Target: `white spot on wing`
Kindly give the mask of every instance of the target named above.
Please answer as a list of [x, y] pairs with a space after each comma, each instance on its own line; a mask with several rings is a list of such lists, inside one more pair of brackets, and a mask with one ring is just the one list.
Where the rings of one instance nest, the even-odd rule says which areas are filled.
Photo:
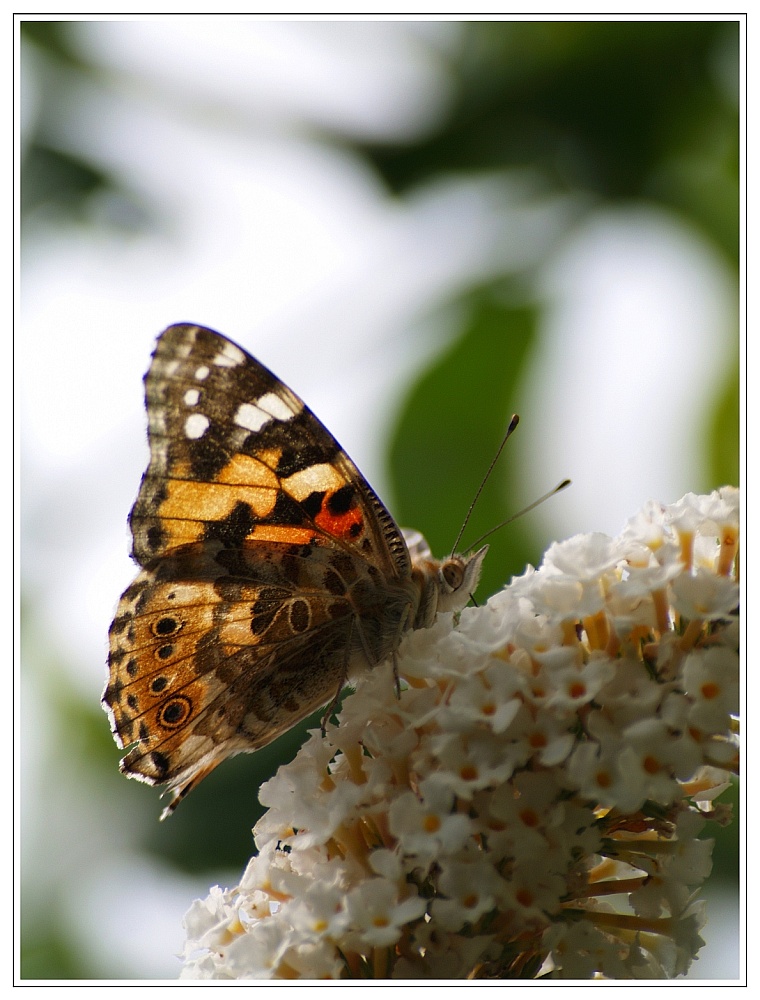
[[239, 426], [256, 433], [268, 422], [272, 420], [288, 421], [301, 410], [295, 411], [284, 401], [274, 393], [269, 392], [262, 396], [256, 403], [244, 403], [239, 406], [233, 421]]
[[227, 341], [221, 351], [214, 359], [214, 364], [223, 367], [235, 367], [245, 362], [245, 355], [241, 350]]
[[269, 414], [274, 418], [283, 421], [289, 420], [295, 415], [292, 409], [278, 396], [274, 393], [270, 392], [261, 397], [257, 402], [257, 406], [262, 410]]
[[201, 365], [195, 372], [195, 379], [201, 381], [207, 378], [210, 373], [209, 367], [205, 365]]
[[184, 397], [184, 401], [187, 406], [194, 406], [198, 403], [200, 396], [199, 390], [195, 389], [190, 389], [186, 391]]
[[193, 439], [198, 439], [205, 433], [209, 426], [210, 422], [208, 417], [200, 413], [193, 413], [186, 418], [185, 425], [185, 433], [188, 438]]
[[272, 419], [270, 414], [249, 403], [244, 403], [239, 406], [233, 420], [237, 425], [254, 432], [258, 431], [268, 422]]
[[181, 338], [176, 341], [174, 348], [176, 354], [181, 358], [187, 358], [192, 351], [196, 338], [195, 331], [184, 331]]

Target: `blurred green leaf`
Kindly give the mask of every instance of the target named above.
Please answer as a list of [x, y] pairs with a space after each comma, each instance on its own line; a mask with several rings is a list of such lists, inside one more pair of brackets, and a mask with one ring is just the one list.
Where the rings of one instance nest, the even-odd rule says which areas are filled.
[[650, 184], [650, 192], [655, 199], [665, 203], [682, 214], [709, 236], [724, 253], [732, 267], [738, 269], [739, 257], [739, 154], [736, 121], [717, 115], [712, 122], [704, 121], [690, 148], [679, 149], [654, 172]]
[[738, 157], [738, 82], [739, 24], [735, 21], [470, 22], [465, 26], [461, 51], [448, 67], [454, 86], [453, 103], [434, 130], [405, 144], [361, 144], [356, 148], [372, 162], [392, 191], [402, 194], [443, 174], [531, 168], [560, 190], [587, 190], [607, 199], [654, 198], [690, 215], [737, 263]]
[[71, 214], [81, 217], [83, 204], [90, 195], [110, 189], [113, 185], [108, 175], [80, 157], [71, 155], [33, 143], [25, 154], [23, 161], [21, 189], [21, 205], [22, 217], [42, 205], [54, 203]]
[[714, 823], [709, 823], [701, 836], [715, 839], [715, 846], [713, 852], [713, 867], [710, 877], [711, 881], [719, 881], [737, 889], [739, 881], [739, 836], [740, 824], [739, 779], [734, 779], [728, 789], [716, 800], [721, 804], [731, 804], [733, 811], [733, 821], [727, 826], [719, 826]]
[[[396, 503], [394, 508], [401, 523], [421, 530], [439, 557], [450, 551], [461, 523], [506, 430], [512, 412], [511, 405], [535, 336], [537, 313], [534, 306], [513, 305], [498, 286], [487, 286], [469, 294], [458, 306], [464, 317], [460, 336], [431, 366], [409, 391], [390, 444], [390, 463]], [[540, 551], [531, 547], [524, 523], [517, 523], [489, 538], [491, 550], [485, 564], [481, 594], [490, 593], [504, 585], [511, 574], [521, 572], [526, 562], [538, 558]], [[513, 502], [504, 498], [519, 496], [507, 453], [502, 458], [479, 500], [459, 550], [512, 514], [525, 499]]]
[[39, 49], [58, 61], [82, 69], [90, 68], [78, 53], [76, 44], [77, 22], [48, 20], [21, 20], [20, 25], [20, 36], [23, 42], [31, 42]]
[[125, 233], [135, 233], [150, 226], [159, 213], [147, 206], [137, 193], [120, 184], [109, 171], [101, 169], [83, 158], [32, 141], [23, 156], [21, 172], [21, 225], [25, 227], [36, 210], [48, 210], [54, 215], [78, 222], [98, 222], [120, 230]]
[[708, 437], [708, 468], [709, 482], [706, 489], [714, 489], [724, 485], [739, 485], [740, 471], [739, 467], [740, 449], [740, 400], [739, 367], [737, 362], [718, 397], [711, 416]]
[[62, 932], [64, 921], [51, 911], [44, 922], [24, 926], [20, 952], [20, 976], [22, 980], [37, 979], [41, 980], [62, 979], [85, 979], [94, 978], [94, 974], [81, 957], [66, 939]]
[[103, 84], [103, 71], [79, 55], [76, 43], [77, 27], [76, 22], [24, 21], [20, 24], [22, 62], [29, 60], [35, 80], [37, 115], [30, 115], [30, 121], [22, 120], [22, 153], [20, 177], [22, 235], [26, 235], [30, 219], [44, 209], [51, 219], [102, 224], [128, 232], [137, 232], [149, 226], [157, 211], [107, 167], [79, 149], [76, 126], [92, 129], [92, 122], [82, 123], [81, 90], [83, 86], [94, 89]]

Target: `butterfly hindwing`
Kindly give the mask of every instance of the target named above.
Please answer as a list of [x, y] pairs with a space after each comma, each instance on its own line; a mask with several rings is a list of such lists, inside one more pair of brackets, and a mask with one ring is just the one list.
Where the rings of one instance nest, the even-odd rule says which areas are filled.
[[[159, 571], [144, 570], [122, 596], [110, 633], [110, 679], [104, 695], [118, 745], [132, 748], [122, 762], [123, 771], [153, 783], [165, 783], [179, 788], [232, 753], [260, 748], [334, 697], [345, 682], [351, 658], [373, 648], [376, 637], [355, 621], [355, 600], [351, 587], [369, 589], [368, 579], [361, 576], [360, 565], [343, 561], [343, 571], [325, 549], [284, 556], [277, 546], [262, 543], [257, 551], [238, 554], [211, 546], [191, 548], [162, 560]], [[398, 624], [403, 614], [405, 597], [399, 592], [393, 616]], [[323, 579], [334, 573], [327, 591]], [[378, 659], [388, 654], [387, 648], [375, 654]]]

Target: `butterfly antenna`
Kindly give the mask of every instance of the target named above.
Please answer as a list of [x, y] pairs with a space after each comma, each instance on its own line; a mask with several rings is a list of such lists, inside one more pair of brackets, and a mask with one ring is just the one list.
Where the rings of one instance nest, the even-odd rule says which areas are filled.
[[453, 547], [452, 553], [457, 552], [459, 544], [477, 502], [507, 441], [516, 428], [519, 422], [519, 416], [514, 414], [511, 419], [509, 425], [497, 451], [492, 460], [480, 484], [470, 505]]
[[513, 521], [534, 509], [542, 503], [566, 488], [571, 484], [571, 479], [565, 479], [555, 487], [533, 502], [508, 518], [479, 537], [469, 548], [473, 549], [492, 534]]

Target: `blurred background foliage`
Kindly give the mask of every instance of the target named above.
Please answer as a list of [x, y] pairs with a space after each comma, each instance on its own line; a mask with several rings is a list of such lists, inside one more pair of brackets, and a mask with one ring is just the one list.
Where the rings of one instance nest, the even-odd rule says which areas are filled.
[[[422, 132], [382, 141], [311, 123], [307, 137], [317, 146], [337, 146], [365, 164], [384, 185], [385, 197], [401, 202], [451, 176], [529, 176], [534, 192], [578, 195], [579, 212], [640, 200], [659, 205], [687, 221], [728, 263], [739, 281], [739, 23], [726, 21], [478, 22], [461, 24], [458, 45], [444, 56], [450, 97], [444, 112]], [[535, 351], [542, 304], [534, 294], [530, 267], [459, 290], [440, 306], [444, 326], [455, 331], [405, 391], [389, 437], [387, 456], [398, 520], [422, 529], [436, 553], [448, 551], [476, 486], [494, 454]], [[109, 228], [129, 237], [160, 223], [164, 207], [66, 137], [79, 92], [104, 85], [108, 69], [87, 59], [77, 42], [78, 22], [22, 21], [22, 57], [39, 96], [34, 128], [23, 136], [21, 181], [22, 263], [30, 231], [37, 242], [62, 225]], [[115, 817], [140, 817], [140, 850], [181, 872], [216, 878], [219, 870], [239, 871], [251, 853], [251, 804], [240, 792], [269, 778], [280, 761], [293, 757], [306, 725], [256, 755], [230, 761], [194, 792], [168, 824], [156, 824], [157, 802], [148, 789], [118, 776], [115, 751], [99, 705], [85, 703], [59, 680], [53, 692], [58, 731], [66, 743], [66, 767], [100, 789]], [[100, 974], [78, 947], [59, 900], [47, 897], [29, 874], [22, 906], [24, 978], [86, 978]], [[692, 488], [705, 491], [739, 479], [739, 372], [738, 361], [717, 397], [705, 401], [702, 441], [706, 479]], [[498, 557], [487, 560], [483, 595], [504, 584], [503, 567], [538, 563], [545, 542], [528, 516], [489, 539]], [[488, 484], [463, 541], [467, 543], [513, 513], [503, 498], [519, 494], [508, 460]], [[25, 669], [43, 685], [58, 675], [56, 650], [38, 637], [44, 634], [30, 593], [25, 604], [23, 640]], [[715, 875], [736, 884], [736, 825], [722, 836]], [[726, 353], [738, 359], [738, 333], [732, 317], [725, 332]], [[114, 976], [131, 974], [115, 961]], [[50, 763], [51, 783], [62, 762]]]

